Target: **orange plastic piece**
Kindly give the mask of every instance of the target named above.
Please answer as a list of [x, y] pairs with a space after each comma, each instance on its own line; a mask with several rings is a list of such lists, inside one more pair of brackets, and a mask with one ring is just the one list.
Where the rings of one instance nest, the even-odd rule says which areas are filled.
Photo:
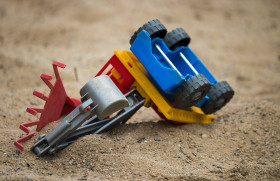
[[130, 88], [134, 81], [135, 81], [133, 77], [124, 66], [116, 56], [115, 55], [111, 57], [111, 58], [102, 68], [96, 75], [97, 76], [98, 76], [104, 73], [104, 72], [111, 64], [112, 68], [107, 72], [105, 72], [106, 76], [107, 74], [115, 84], [121, 91], [124, 95], [125, 94], [130, 91]]

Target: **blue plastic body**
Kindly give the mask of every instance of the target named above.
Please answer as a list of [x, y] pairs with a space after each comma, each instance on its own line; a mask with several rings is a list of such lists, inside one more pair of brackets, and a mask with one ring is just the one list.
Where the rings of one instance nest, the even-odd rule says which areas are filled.
[[[190, 78], [196, 74], [181, 57], [179, 53], [182, 52], [199, 74], [203, 74], [209, 81], [213, 85], [217, 83], [217, 81], [204, 65], [189, 47], [181, 47], [173, 51], [169, 50], [165, 43], [162, 39], [158, 38], [151, 40], [149, 34], [143, 29], [137, 36], [130, 49], [139, 60], [146, 69], [149, 77], [153, 83], [169, 100], [174, 101], [174, 94], [179, 86], [183, 83]], [[171, 61], [180, 73], [180, 74], [174, 69], [156, 48], [155, 44], [157, 44], [165, 54]], [[210, 97], [206, 96], [195, 106], [199, 107], [205, 103]]]

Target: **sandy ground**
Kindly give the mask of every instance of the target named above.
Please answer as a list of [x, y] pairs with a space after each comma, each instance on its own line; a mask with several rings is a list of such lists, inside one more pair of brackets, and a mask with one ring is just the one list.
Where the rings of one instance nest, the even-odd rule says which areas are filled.
[[[124, 1], [8, 1], [0, 0], [0, 131], [0, 180], [7, 180], [175, 180], [280, 180], [280, 124], [280, 1], [239, 0], [225, 1], [220, 0], [210, 1], [150, 1], [146, 0]], [[227, 80], [236, 92], [234, 99], [224, 108], [215, 114], [216, 118], [210, 125], [190, 124], [178, 126], [166, 121], [160, 121], [156, 114], [150, 109], [143, 108], [126, 124], [103, 134], [85, 136], [56, 155], [38, 158], [28, 150], [37, 139], [39, 134], [23, 144], [27, 149], [20, 153], [13, 145], [14, 140], [24, 135], [18, 128], [19, 124], [37, 119], [24, 111], [27, 106], [42, 107], [44, 102], [31, 95], [34, 89], [48, 94], [48, 89], [39, 78], [41, 73], [52, 74], [52, 61], [57, 60], [67, 64], [66, 69], [60, 71], [66, 90], [70, 96], [79, 98], [79, 90], [102, 66], [112, 56], [115, 49], [128, 50], [130, 36], [143, 23], [156, 18], [160, 19], [169, 30], [180, 26], [187, 30], [192, 38], [191, 47], [215, 76], [219, 80]], [[48, 125], [40, 133], [49, 133], [59, 122]], [[77, 78], [73, 69], [77, 69]]]

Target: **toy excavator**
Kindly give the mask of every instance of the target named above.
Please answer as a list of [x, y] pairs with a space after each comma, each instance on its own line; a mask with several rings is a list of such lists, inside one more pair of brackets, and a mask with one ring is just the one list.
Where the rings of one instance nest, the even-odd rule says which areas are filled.
[[[52, 77], [44, 74], [40, 75], [43, 80], [51, 89], [50, 95], [47, 97], [35, 90], [34, 95], [41, 98], [46, 101], [44, 109], [34, 108], [27, 108], [27, 112], [32, 114], [41, 113], [41, 118], [37, 121], [23, 124], [19, 127], [28, 134], [29, 132], [28, 126], [37, 125], [37, 131], [50, 122], [55, 121], [63, 114], [68, 114], [59, 125], [48, 134], [40, 136], [38, 141], [33, 145], [31, 149], [36, 155], [41, 156], [48, 154], [53, 154], [73, 143], [79, 137], [90, 134], [96, 134], [113, 128], [125, 122], [143, 106], [150, 107], [159, 115], [161, 119], [169, 120], [178, 123], [210, 123], [214, 118], [213, 114], [224, 106], [232, 99], [234, 92], [228, 83], [224, 81], [218, 82], [189, 47], [190, 37], [181, 27], [167, 33], [165, 26], [157, 19], [148, 22], [138, 29], [133, 35], [130, 40], [130, 51], [125, 51], [115, 50], [112, 57], [97, 74], [94, 78], [87, 82], [80, 91], [81, 99], [68, 98], [57, 70], [57, 66], [64, 68], [64, 64], [57, 62], [53, 64], [57, 81], [52, 85], [49, 81]], [[22, 142], [32, 137], [34, 132], [15, 141], [15, 146], [22, 150], [23, 149]], [[110, 67], [109, 72], [103, 72]]]

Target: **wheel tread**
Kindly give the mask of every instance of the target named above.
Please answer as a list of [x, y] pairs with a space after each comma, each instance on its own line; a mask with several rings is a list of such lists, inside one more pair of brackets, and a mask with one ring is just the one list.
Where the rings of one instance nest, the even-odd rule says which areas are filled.
[[[211, 85], [207, 78], [202, 74], [198, 74], [198, 75], [192, 77], [182, 84], [177, 90], [174, 96], [175, 100], [175, 105], [179, 108], [186, 109], [194, 105], [200, 101], [207, 93], [211, 87]], [[199, 91], [203, 91], [203, 93], [200, 98], [195, 101], [192, 101], [191, 99], [194, 94]]]
[[188, 34], [187, 34], [183, 28], [177, 28], [168, 33], [167, 34], [164, 39], [164, 40], [166, 44], [170, 50], [174, 50], [179, 47], [182, 46], [188, 46], [191, 40], [191, 39]]
[[154, 36], [161, 38], [164, 38], [167, 32], [167, 30], [163, 24], [157, 19], [155, 19], [146, 23], [141, 27], [131, 36], [130, 43], [132, 45], [136, 38], [138, 33], [142, 31], [142, 30], [146, 30], [150, 35], [152, 39], [155, 38]]
[[[202, 110], [207, 114], [213, 113], [219, 110], [229, 102], [232, 98], [234, 94], [234, 91], [226, 81], [221, 81], [223, 82], [218, 82], [218, 83], [212, 86], [208, 94], [208, 96], [210, 99], [202, 106]], [[215, 107], [215, 103], [222, 98], [226, 99], [225, 100], [224, 103], [220, 106], [219, 107]]]

